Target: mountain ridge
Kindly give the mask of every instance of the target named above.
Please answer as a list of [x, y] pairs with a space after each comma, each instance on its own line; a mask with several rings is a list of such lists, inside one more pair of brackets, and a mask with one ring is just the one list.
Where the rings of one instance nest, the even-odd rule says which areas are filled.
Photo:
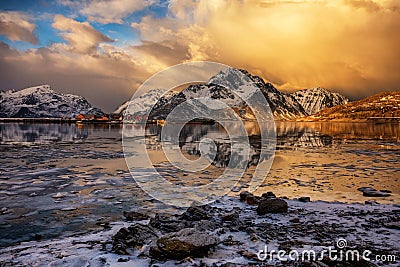
[[0, 117], [5, 118], [73, 118], [82, 113], [84, 114], [101, 115], [105, 113], [100, 109], [91, 105], [84, 97], [72, 94], [63, 94], [55, 91], [48, 85], [40, 85], [38, 86], [29, 87], [18, 91], [11, 90], [5, 91], [0, 91]]
[[[218, 99], [231, 106], [238, 108], [243, 107], [242, 101], [236, 97], [228, 88], [238, 88], [237, 93], [246, 97], [246, 90], [250, 92], [256, 89], [261, 91], [265, 98], [276, 120], [293, 120], [310, 115], [310, 110], [313, 112], [308, 106], [304, 104], [311, 94], [319, 94], [320, 101], [314, 101], [314, 108], [320, 110], [323, 108], [343, 103], [349, 101], [345, 97], [337, 93], [332, 93], [326, 89], [318, 88], [306, 89], [301, 91], [302, 96], [297, 92], [290, 94], [281, 92], [277, 89], [269, 82], [265, 82], [261, 77], [254, 75], [243, 69], [226, 68], [213, 76], [205, 83], [191, 85], [170, 97], [163, 97], [154, 107], [150, 116], [154, 119], [164, 119], [173, 109], [187, 100], [202, 97], [207, 97], [211, 99]], [[143, 109], [139, 109], [135, 110], [136, 103], [132, 103], [133, 107], [131, 109], [130, 114], [138, 114], [143, 113]], [[117, 113], [123, 113], [129, 102], [129, 100], [116, 109]], [[153, 95], [153, 89], [141, 96], [148, 94]], [[243, 119], [251, 119], [250, 115]], [[198, 112], [206, 111], [200, 108]]]
[[366, 121], [369, 119], [376, 119], [380, 118], [385, 119], [396, 118], [400, 118], [400, 91], [390, 91], [388, 92], [382, 92], [357, 101], [355, 101], [342, 105], [324, 109], [313, 115], [299, 119], [299, 121]]

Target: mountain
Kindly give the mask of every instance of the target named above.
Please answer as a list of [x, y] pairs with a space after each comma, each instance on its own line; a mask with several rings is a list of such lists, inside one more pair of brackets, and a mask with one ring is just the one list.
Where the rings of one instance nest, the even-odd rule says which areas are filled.
[[143, 115], [149, 112], [152, 107], [156, 102], [156, 105], [161, 105], [165, 103], [169, 99], [174, 96], [174, 92], [167, 92], [164, 96], [165, 90], [161, 89], [154, 89], [147, 92], [136, 98], [125, 102], [116, 109], [113, 113], [118, 114], [124, 114], [129, 105], [129, 111], [128, 113], [134, 116], [139, 115]]
[[242, 119], [254, 119], [254, 113], [261, 114], [266, 112], [251, 110], [243, 100], [249, 99], [257, 93], [255, 92], [261, 92], [265, 98], [272, 112], [275, 119], [284, 120], [294, 119], [303, 116], [307, 115], [302, 107], [293, 96], [279, 92], [271, 83], [265, 82], [262, 78], [252, 75], [245, 70], [240, 70], [232, 68], [227, 68], [219, 72], [205, 83], [192, 85], [171, 97], [168, 101], [161, 105], [156, 105], [150, 114], [150, 118], [165, 119], [171, 111], [175, 111], [176, 107], [180, 106], [182, 103], [186, 103], [184, 107], [179, 110], [179, 115], [182, 119], [186, 116], [189, 117], [194, 114], [201, 115], [205, 117], [214, 115], [221, 119], [225, 119], [229, 120], [234, 119], [232, 113], [228, 109], [224, 109], [212, 100], [218, 100], [235, 111]]
[[317, 87], [316, 88], [300, 90], [291, 94], [300, 104], [308, 115], [311, 115], [316, 113], [323, 109], [339, 105], [348, 104], [348, 99], [342, 95], [338, 93], [334, 93], [329, 91], [323, 88]]
[[374, 117], [400, 117], [400, 91], [395, 91], [391, 92], [385, 92], [374, 95], [361, 100], [325, 109], [315, 114], [302, 119], [302, 121], [365, 121]]
[[0, 117], [7, 118], [7, 117], [14, 118], [62, 118], [60, 117], [72, 118], [81, 113], [86, 114], [101, 115], [104, 113], [101, 109], [93, 107], [84, 97], [71, 94], [64, 94], [58, 93], [51, 89], [49, 85], [42, 85], [24, 89], [17, 91], [10, 90], [4, 92], [0, 90]]

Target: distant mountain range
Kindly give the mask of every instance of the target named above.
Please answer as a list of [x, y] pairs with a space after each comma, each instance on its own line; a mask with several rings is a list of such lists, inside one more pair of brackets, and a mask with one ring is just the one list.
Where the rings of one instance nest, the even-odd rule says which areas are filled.
[[[365, 120], [371, 117], [400, 117], [400, 92], [398, 91], [378, 94], [359, 101], [349, 102], [347, 98], [341, 95], [319, 87], [301, 90], [290, 94], [281, 92], [270, 83], [257, 76], [251, 74], [245, 70], [240, 70], [232, 68], [222, 70], [212, 77], [206, 83], [191, 85], [179, 92], [169, 92], [164, 95], [165, 89], [153, 89], [137, 98], [125, 102], [113, 112], [119, 114], [131, 115], [133, 119], [149, 113], [151, 119], [165, 119], [169, 114], [183, 103], [192, 102], [188, 109], [180, 111], [180, 116], [184, 117], [193, 114], [206, 116], [215, 101], [208, 101], [213, 99], [218, 100], [228, 106], [239, 116], [243, 119], [254, 119], [258, 111], [250, 109], [243, 100], [249, 97], [256, 92], [261, 92], [271, 109], [273, 118], [277, 120], [322, 121], [338, 121]], [[102, 115], [104, 112], [90, 104], [84, 97], [76, 95], [58, 93], [51, 89], [49, 85], [41, 85], [17, 91], [0, 91], [0, 118], [73, 118], [80, 114]], [[232, 119], [232, 112], [225, 112], [218, 114], [227, 119]], [[197, 101], [200, 97], [204, 100]], [[235, 88], [232, 92], [229, 88]]]
[[346, 104], [324, 109], [313, 115], [299, 119], [305, 121], [364, 121], [368, 119], [372, 119], [376, 121], [380, 119], [384, 121], [390, 121], [390, 118], [400, 118], [400, 91], [395, 91], [391, 92], [382, 92], [358, 101], [351, 102]]
[[[163, 90], [159, 89], [152, 90], [133, 100], [127, 113], [133, 116], [143, 115], [148, 112], [158, 98], [161, 98], [154, 107], [150, 114], [150, 119], [165, 119], [169, 113], [178, 106], [186, 101], [203, 97], [205, 98], [219, 100], [230, 107], [237, 110], [239, 109], [246, 110], [246, 105], [243, 100], [256, 90], [261, 92], [265, 98], [273, 114], [274, 119], [279, 120], [293, 120], [313, 114], [325, 108], [343, 104], [348, 102], [347, 98], [337, 93], [333, 93], [323, 88], [317, 88], [302, 90], [291, 94], [283, 93], [278, 90], [270, 83], [257, 76], [251, 74], [245, 70], [239, 70], [232, 68], [222, 70], [203, 84], [190, 85], [179, 93], [171, 93], [161, 97]], [[210, 103], [200, 103], [191, 107], [191, 110], [187, 113], [203, 114], [207, 114]], [[124, 113], [129, 104], [129, 100], [116, 109], [115, 113]], [[254, 115], [247, 111], [246, 114], [238, 113], [238, 115], [244, 119], [254, 119]], [[235, 88], [236, 92], [234, 94], [229, 88]], [[228, 116], [226, 113], [221, 116]]]
[[103, 111], [100, 109], [92, 106], [84, 97], [71, 94], [63, 94], [55, 92], [49, 85], [42, 85], [28, 88], [18, 91], [9, 90], [4, 92], [0, 90], [0, 117], [5, 118], [59, 118], [63, 117], [68, 118], [73, 118], [80, 114], [85, 114], [102, 115]]

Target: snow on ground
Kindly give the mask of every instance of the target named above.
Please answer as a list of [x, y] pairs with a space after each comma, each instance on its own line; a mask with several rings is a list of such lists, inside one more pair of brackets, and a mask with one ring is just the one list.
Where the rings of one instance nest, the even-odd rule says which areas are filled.
[[[331, 203], [319, 201], [305, 203], [294, 200], [288, 200], [289, 210], [288, 214], [269, 214], [262, 216], [256, 215], [255, 207], [239, 201], [237, 197], [224, 197], [211, 205], [225, 211], [240, 210], [240, 220], [250, 220], [255, 224], [254, 231], [222, 231], [219, 237], [223, 242], [210, 252], [206, 258], [186, 259], [182, 261], [173, 261], [159, 262], [146, 257], [139, 257], [140, 252], [145, 249], [135, 251], [133, 255], [127, 256], [118, 255], [111, 252], [112, 236], [122, 227], [126, 227], [132, 223], [119, 222], [111, 224], [111, 229], [51, 240], [23, 242], [21, 244], [0, 249], [0, 261], [3, 266], [146, 266], [153, 264], [160, 266], [172, 266], [179, 263], [183, 266], [193, 266], [202, 263], [210, 267], [213, 263], [218, 266], [227, 262], [246, 265], [262, 263], [254, 256], [267, 245], [269, 249], [281, 249], [290, 243], [290, 249], [301, 251], [305, 249], [314, 249], [318, 251], [334, 246], [339, 238], [346, 238], [348, 248], [368, 249], [377, 254], [394, 254], [399, 258], [399, 230], [383, 227], [378, 222], [394, 216], [398, 216], [400, 209], [399, 205], [374, 205]], [[278, 266], [283, 266], [276, 258], [266, 263]], [[399, 266], [397, 261], [384, 265], [387, 266]], [[268, 231], [276, 231], [268, 233], [269, 238], [263, 238]], [[309, 231], [304, 232], [304, 227], [309, 225]], [[320, 240], [315, 239], [320, 235], [324, 236]], [[147, 219], [139, 223], [149, 223]], [[263, 224], [266, 228], [267, 232], [263, 232]], [[382, 266], [381, 262], [374, 263]]]

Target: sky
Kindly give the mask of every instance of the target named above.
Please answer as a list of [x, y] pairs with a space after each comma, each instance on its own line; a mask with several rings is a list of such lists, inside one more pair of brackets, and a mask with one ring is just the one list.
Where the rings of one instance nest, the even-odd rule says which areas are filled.
[[55, 91], [82, 95], [95, 105], [110, 113], [120, 104], [129, 99], [140, 85], [153, 74], [175, 64], [201, 60], [213, 61], [244, 69], [274, 84], [278, 89], [287, 92], [319, 86], [341, 93], [354, 101], [381, 91], [400, 90], [400, 1], [396, 0], [190, 0], [167, 1], [154, 0], [0, 0], [0, 86], [2, 90], [19, 89], [42, 84], [50, 84]]

